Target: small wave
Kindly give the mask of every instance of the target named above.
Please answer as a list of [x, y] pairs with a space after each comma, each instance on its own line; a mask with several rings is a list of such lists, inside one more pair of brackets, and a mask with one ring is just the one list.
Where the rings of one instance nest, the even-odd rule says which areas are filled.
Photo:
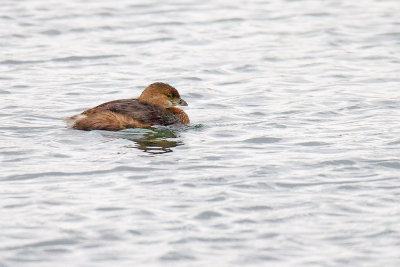
[[0, 65], [13, 65], [28, 64], [32, 64], [43, 63], [47, 61], [39, 60], [3, 60], [5, 61], [0, 61]]
[[111, 58], [122, 57], [122, 55], [97, 55], [95, 56], [72, 56], [57, 58], [50, 60], [52, 61], [57, 62], [61, 62], [78, 61], [89, 60], [106, 59]]
[[244, 140], [243, 142], [248, 143], [262, 144], [263, 143], [274, 143], [278, 142], [282, 140], [281, 138], [269, 137], [254, 137], [256, 138], [252, 138]]
[[217, 212], [211, 211], [205, 211], [200, 213], [194, 218], [197, 220], [209, 220], [217, 217], [221, 217], [223, 215]]
[[146, 172], [155, 170], [158, 168], [144, 167], [136, 167], [124, 166], [120, 166], [111, 169], [103, 170], [98, 170], [83, 172], [50, 172], [34, 173], [15, 175], [8, 176], [5, 178], [0, 180], [1, 181], [6, 181], [25, 180], [34, 179], [42, 177], [48, 177], [52, 176], [55, 177], [59, 177], [79, 175], [93, 175], [109, 173], [118, 172]]
[[157, 38], [145, 40], [129, 40], [113, 41], [115, 40], [111, 41], [116, 44], [143, 44], [150, 43], [161, 42], [165, 42], [174, 40], [174, 38], [166, 37], [164, 38]]

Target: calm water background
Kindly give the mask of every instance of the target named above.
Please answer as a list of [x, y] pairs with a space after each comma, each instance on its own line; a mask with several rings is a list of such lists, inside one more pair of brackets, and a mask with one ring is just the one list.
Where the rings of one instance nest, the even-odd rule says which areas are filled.
[[[169, 1], [52, 1], [44, 0], [18, 1], [2, 0], [0, 7], [0, 155], [1, 165], [0, 188], [0, 266], [364, 266], [400, 266], [400, 124], [400, 4], [398, 0], [322, 1]], [[61, 119], [108, 100], [138, 96], [146, 85], [155, 81], [165, 81], [177, 87], [190, 106], [185, 109], [193, 122], [190, 126], [116, 132], [86, 132], [67, 129]]]

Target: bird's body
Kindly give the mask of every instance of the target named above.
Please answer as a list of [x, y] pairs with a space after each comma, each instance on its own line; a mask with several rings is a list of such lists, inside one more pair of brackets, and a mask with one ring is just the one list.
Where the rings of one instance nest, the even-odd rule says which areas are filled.
[[168, 84], [160, 83], [155, 83], [147, 87], [138, 99], [124, 99], [107, 102], [85, 111], [80, 114], [65, 119], [70, 127], [81, 130], [120, 130], [128, 128], [148, 128], [153, 125], [189, 124], [189, 118], [183, 110], [173, 105], [188, 105], [185, 101], [181, 99], [177, 90]]

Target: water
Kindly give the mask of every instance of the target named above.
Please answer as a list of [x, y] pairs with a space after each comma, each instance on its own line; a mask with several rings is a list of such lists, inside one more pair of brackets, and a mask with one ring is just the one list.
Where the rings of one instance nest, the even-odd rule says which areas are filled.
[[[324, 266], [400, 266], [400, 234], [400, 152], [400, 93], [399, 89], [400, 37], [399, 4], [398, 0], [324, 1], [174, 1], [160, 3], [156, 1], [12, 1], [3, 0], [0, 9], [0, 114], [1, 158], [0, 195], [0, 266]], [[86, 132], [67, 129], [61, 119], [106, 101], [138, 96], [145, 86], [156, 81], [167, 82], [176, 87], [190, 106], [184, 108], [193, 122], [187, 127], [160, 128], [154, 131], [136, 129], [119, 132]]]

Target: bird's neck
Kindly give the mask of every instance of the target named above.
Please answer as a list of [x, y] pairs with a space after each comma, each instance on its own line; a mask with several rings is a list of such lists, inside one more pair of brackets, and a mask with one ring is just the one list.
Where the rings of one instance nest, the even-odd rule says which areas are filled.
[[179, 123], [184, 124], [189, 124], [190, 122], [188, 115], [181, 109], [177, 107], [171, 107], [166, 109], [172, 112], [177, 116]]

